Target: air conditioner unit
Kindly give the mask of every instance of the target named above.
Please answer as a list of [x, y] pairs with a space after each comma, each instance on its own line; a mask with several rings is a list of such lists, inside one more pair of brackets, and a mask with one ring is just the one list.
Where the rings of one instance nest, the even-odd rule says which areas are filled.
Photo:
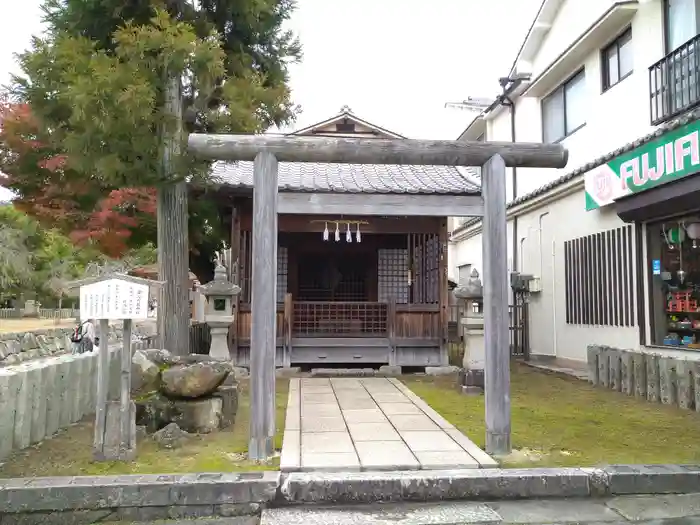
[[518, 272], [510, 272], [510, 285], [513, 291], [520, 292], [526, 292], [530, 291], [528, 285], [529, 281], [533, 279], [533, 276], [528, 274], [521, 274]]

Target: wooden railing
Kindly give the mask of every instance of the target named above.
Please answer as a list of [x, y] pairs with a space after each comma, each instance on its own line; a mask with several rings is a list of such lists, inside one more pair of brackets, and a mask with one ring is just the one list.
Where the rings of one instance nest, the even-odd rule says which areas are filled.
[[[440, 319], [440, 307], [436, 304], [403, 304], [372, 302], [327, 302], [293, 301], [291, 294], [286, 294], [284, 303], [277, 304], [277, 332], [278, 344], [291, 345], [291, 337], [387, 337], [399, 344], [406, 340], [437, 340], [442, 338], [444, 332]], [[249, 344], [252, 316], [249, 304], [241, 304], [236, 318], [238, 341], [243, 344]]]
[[[251, 336], [252, 319], [251, 304], [240, 304], [239, 310], [236, 321], [239, 341], [249, 341]], [[284, 320], [284, 304], [277, 304], [276, 337], [279, 338], [284, 337], [284, 329], [285, 325]]]
[[376, 337], [387, 337], [387, 304], [375, 302], [303, 302], [297, 301], [293, 303], [292, 322], [292, 333], [296, 336], [330, 336], [337, 335], [357, 337], [371, 336]]

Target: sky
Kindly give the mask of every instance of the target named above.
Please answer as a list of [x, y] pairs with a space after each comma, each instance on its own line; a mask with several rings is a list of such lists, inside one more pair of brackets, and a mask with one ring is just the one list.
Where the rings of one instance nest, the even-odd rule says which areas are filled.
[[[499, 92], [498, 78], [507, 74], [541, 0], [298, 0], [296, 10], [286, 25], [299, 37], [303, 47], [303, 61], [290, 67], [290, 82], [294, 102], [303, 108], [292, 129], [304, 127], [334, 116], [345, 104], [364, 120], [411, 138], [436, 139], [455, 139], [476, 115], [468, 111], [444, 108], [445, 103], [460, 101], [470, 97], [495, 97]], [[41, 32], [40, 0], [14, 1], [11, 16], [0, 17], [0, 85], [7, 84], [12, 72], [17, 72], [14, 54], [28, 48], [32, 35]], [[0, 201], [7, 196], [0, 187]]]

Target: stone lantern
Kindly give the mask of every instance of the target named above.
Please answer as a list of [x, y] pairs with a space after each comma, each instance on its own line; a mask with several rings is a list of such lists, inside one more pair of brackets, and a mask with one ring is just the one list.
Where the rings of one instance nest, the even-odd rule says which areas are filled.
[[461, 388], [464, 393], [471, 394], [477, 394], [483, 392], [484, 384], [485, 350], [484, 337], [484, 321], [483, 312], [479, 312], [475, 306], [483, 301], [483, 287], [477, 270], [473, 269], [465, 286], [460, 286], [454, 290], [454, 295], [464, 306], [464, 313], [460, 323], [463, 329], [464, 343], [463, 372], [460, 377]]
[[205, 321], [210, 327], [211, 339], [209, 355], [214, 359], [221, 360], [231, 360], [228, 345], [228, 330], [234, 320], [233, 299], [241, 291], [240, 287], [228, 281], [226, 268], [218, 261], [214, 273], [214, 279], [208, 283], [200, 287], [201, 292], [207, 299], [204, 317]]

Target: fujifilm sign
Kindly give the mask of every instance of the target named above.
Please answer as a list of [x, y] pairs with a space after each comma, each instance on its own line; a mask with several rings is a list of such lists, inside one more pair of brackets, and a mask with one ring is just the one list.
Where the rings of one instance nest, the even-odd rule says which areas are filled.
[[608, 162], [586, 173], [585, 182], [586, 210], [593, 210], [610, 204], [621, 197], [647, 190], [660, 185], [692, 174], [700, 170], [700, 121], [695, 121], [662, 136]]

